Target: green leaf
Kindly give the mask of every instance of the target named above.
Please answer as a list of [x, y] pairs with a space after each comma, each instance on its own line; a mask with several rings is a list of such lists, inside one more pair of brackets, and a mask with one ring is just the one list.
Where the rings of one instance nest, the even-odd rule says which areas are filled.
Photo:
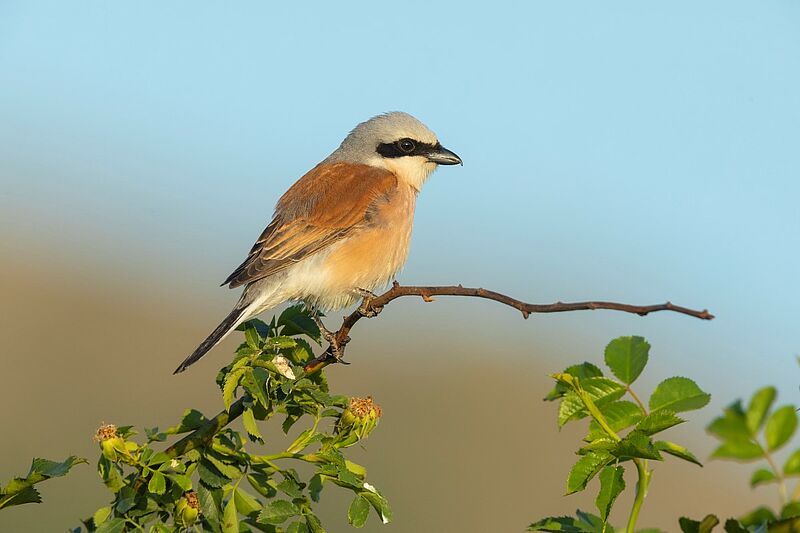
[[589, 481], [604, 467], [615, 459], [610, 453], [603, 451], [598, 451], [594, 452], [590, 452], [580, 458], [575, 464], [570, 471], [567, 482], [567, 490], [566, 494], [572, 494], [576, 492], [584, 490]]
[[362, 496], [357, 494], [351, 503], [348, 510], [348, 521], [353, 527], [360, 528], [364, 526], [366, 522], [370, 508], [370, 504], [367, 499]]
[[240, 380], [246, 369], [244, 368], [238, 368], [232, 371], [226, 376], [223, 388], [223, 400], [226, 410], [230, 410], [231, 405], [235, 399], [236, 391]]
[[239, 533], [239, 523], [235, 498], [231, 497], [225, 505], [221, 524], [223, 533]]
[[797, 429], [798, 420], [795, 407], [790, 405], [786, 405], [774, 411], [767, 421], [765, 430], [765, 434], [768, 450], [773, 451], [783, 446], [791, 437]]
[[[26, 478], [17, 477], [8, 482], [5, 488], [0, 487], [0, 509], [26, 503], [40, 503], [42, 499], [37, 490], [33, 488], [34, 484], [56, 477], [60, 477], [67, 474], [73, 466], [88, 461], [73, 455], [60, 462], [37, 458], [32, 461], [30, 469]], [[104, 467], [111, 464], [108, 460], [102, 461], [103, 457], [100, 462]], [[98, 465], [98, 469], [102, 474], [106, 471]]]
[[601, 438], [594, 440], [590, 442], [586, 445], [579, 449], [579, 454], [585, 454], [591, 451], [597, 451], [604, 450], [609, 452], [616, 447], [618, 441], [613, 439], [609, 437], [601, 437]]
[[[171, 460], [171, 459], [166, 453], [162, 452], [158, 452], [151, 455], [147, 460], [147, 465], [151, 467], [158, 465], [162, 465], [167, 462]], [[150, 449], [146, 449], [147, 451], [151, 451]]]
[[307, 526], [304, 522], [295, 521], [290, 524], [286, 530], [286, 533], [308, 533], [309, 531]]
[[703, 466], [701, 462], [686, 448], [675, 443], [667, 441], [654, 441], [654, 447], [658, 450], [668, 454], [682, 459], [695, 464], [701, 467]]
[[278, 351], [289, 348], [294, 348], [297, 344], [297, 342], [294, 338], [282, 335], [277, 337], [273, 337], [269, 339], [267, 344], [269, 348], [273, 351]]
[[[599, 408], [611, 429], [617, 432], [621, 431], [639, 422], [644, 416], [640, 408], [635, 404], [629, 401], [622, 400], [609, 403]], [[589, 433], [586, 440], [595, 440], [607, 436], [606, 433], [593, 418], [589, 425]]]
[[305, 365], [308, 361], [314, 357], [314, 351], [310, 344], [304, 338], [295, 338], [296, 345], [292, 350], [289, 358], [294, 362], [301, 365]]
[[761, 427], [771, 406], [775, 399], [777, 394], [775, 387], [767, 386], [757, 391], [752, 397], [746, 413], [746, 423], [751, 435], [755, 435]]
[[286, 477], [282, 482], [277, 485], [277, 489], [280, 490], [289, 496], [293, 498], [302, 498], [302, 491], [301, 487], [295, 480], [290, 477]]
[[114, 518], [103, 522], [95, 531], [95, 533], [121, 533], [125, 532], [126, 522], [124, 518]]
[[[610, 403], [618, 399], [624, 395], [626, 391], [625, 387], [617, 382], [611, 379], [603, 377], [594, 377], [579, 381], [579, 386], [584, 390], [595, 404], [599, 407]], [[572, 420], [579, 419], [588, 416], [588, 413], [583, 402], [575, 391], [571, 389], [562, 399], [559, 408], [558, 422], [560, 427]]]
[[30, 471], [28, 477], [30, 478], [35, 473], [40, 474], [46, 478], [60, 477], [65, 475], [77, 464], [88, 463], [87, 459], [71, 456], [61, 462], [57, 462], [39, 458], [33, 459]]
[[274, 500], [265, 507], [263, 509], [259, 515], [257, 521], [261, 523], [276, 525], [281, 524], [290, 518], [299, 514], [299, 510], [296, 505], [291, 502], [284, 500]]
[[593, 524], [589, 524], [573, 517], [564, 516], [562, 517], [550, 517], [542, 519], [530, 525], [527, 529], [527, 531], [570, 533], [597, 533], [597, 530]]
[[225, 476], [216, 469], [213, 464], [203, 459], [199, 464], [197, 468], [201, 482], [211, 488], [219, 488], [229, 482], [231, 478]]
[[618, 399], [624, 395], [626, 390], [623, 386], [610, 378], [600, 377], [594, 377], [580, 381], [580, 386], [590, 397], [597, 406], [601, 407]]
[[780, 518], [785, 519], [792, 518], [800, 516], [800, 502], [794, 501], [788, 503], [782, 508]]
[[321, 338], [319, 328], [301, 304], [289, 307], [281, 314], [278, 320], [278, 326], [283, 328], [280, 334], [286, 336], [301, 335], [305, 335], [319, 343]]
[[345, 465], [348, 470], [361, 477], [366, 477], [367, 473], [366, 468], [359, 464], [352, 462], [348, 460], [345, 460]]
[[[583, 522], [593, 527], [595, 531], [601, 531], [603, 526], [602, 521], [600, 517], [590, 513], [584, 512], [577, 508], [576, 512], [576, 516]], [[606, 526], [606, 533], [613, 533], [611, 526]]]
[[245, 342], [251, 349], [256, 350], [260, 349], [260, 337], [255, 327], [251, 324], [246, 322], [242, 325], [244, 325]]
[[192, 489], [192, 483], [190, 478], [188, 475], [180, 474], [166, 474], [167, 478], [177, 485], [182, 491], [186, 492]]
[[766, 525], [762, 528], [760, 527], [751, 532], [750, 530], [746, 528], [740, 523], [735, 519], [731, 518], [727, 519], [724, 525], [724, 529], [726, 533], [766, 533]]
[[392, 521], [393, 514], [389, 506], [388, 502], [375, 488], [365, 482], [363, 485], [366, 490], [361, 492], [361, 496], [367, 499], [379, 516], [384, 525]]
[[0, 495], [0, 509], [17, 505], [28, 503], [41, 503], [41, 497], [38, 491], [28, 484], [27, 486], [15, 488], [12, 492], [3, 491], [6, 493]]
[[319, 519], [313, 514], [306, 514], [305, 517], [308, 528], [312, 533], [326, 533], [325, 529], [323, 528], [321, 523]]
[[[77, 464], [86, 463], [86, 459], [71, 456], [62, 462], [56, 462], [45, 459], [37, 458], [33, 459], [27, 478], [14, 478], [4, 488], [0, 488], [0, 509], [27, 503], [41, 503], [41, 498], [37, 490], [33, 488], [33, 485], [54, 477], [61, 477], [68, 473], [71, 468]], [[111, 464], [106, 460], [105, 464]]]
[[204, 424], [207, 420], [203, 414], [194, 409], [187, 409], [183, 414], [182, 419], [179, 425], [166, 429], [165, 433], [172, 435], [194, 431]]
[[165, 493], [166, 487], [166, 481], [164, 476], [161, 472], [155, 471], [152, 475], [148, 484], [148, 491], [151, 493], [160, 495]]
[[276, 495], [277, 491], [273, 486], [274, 482], [267, 476], [263, 474], [255, 472], [247, 475], [248, 481], [253, 489], [254, 489], [260, 494], [268, 499], [272, 498]]
[[600, 513], [601, 520], [606, 523], [611, 510], [614, 503], [619, 494], [625, 489], [624, 474], [624, 468], [621, 466], [607, 466], [600, 472], [599, 477], [601, 487], [596, 499], [596, 505]]
[[623, 382], [627, 384], [633, 383], [638, 377], [647, 364], [650, 346], [644, 338], [636, 336], [626, 336], [617, 338], [611, 341], [607, 346], [605, 350], [605, 363], [611, 369], [613, 374]]
[[793, 452], [788, 458], [785, 463], [783, 469], [783, 473], [788, 476], [800, 474], [800, 449]]
[[773, 471], [767, 469], [761, 468], [753, 472], [750, 482], [751, 487], [755, 487], [762, 484], [767, 484], [779, 480]]
[[688, 378], [682, 377], [672, 377], [661, 382], [650, 397], [649, 404], [651, 410], [668, 409], [676, 412], [680, 412], [698, 409], [704, 407], [710, 400], [710, 395], [702, 391], [695, 382]]
[[724, 415], [713, 420], [707, 428], [708, 432], [724, 440], [748, 440], [752, 436], [747, 425], [746, 416], [739, 401], [738, 401], [725, 408]]
[[564, 395], [559, 405], [558, 418], [558, 423], [559, 427], [564, 426], [567, 422], [584, 418], [589, 415], [580, 397], [574, 391], [570, 391]]
[[205, 518], [214, 523], [219, 523], [221, 520], [221, 513], [222, 489], [209, 490], [202, 483], [198, 485], [197, 490], [196, 490], [200, 504], [200, 510]]
[[646, 434], [635, 429], [619, 442], [616, 447], [612, 452], [614, 456], [622, 458], [640, 458], [658, 460], [662, 460], [660, 453], [655, 447], [650, 437]]
[[761, 458], [763, 457], [763, 451], [758, 443], [747, 440], [731, 440], [724, 443], [720, 446], [712, 453], [711, 457], [716, 458], [733, 459], [746, 462]]
[[232, 479], [240, 477], [242, 473], [238, 467], [226, 463], [210, 453], [207, 453], [204, 457], [204, 459], [212, 464], [216, 470], [228, 479]]
[[696, 521], [682, 516], [679, 520], [679, 524], [683, 533], [710, 533], [714, 527], [720, 523], [719, 519], [714, 514], [709, 514], [701, 521]]
[[98, 462], [98, 473], [105, 484], [112, 492], [118, 492], [125, 484], [120, 473], [119, 467], [110, 461], [105, 456], [101, 456]]
[[678, 416], [673, 411], [665, 409], [661, 409], [650, 414], [644, 418], [637, 424], [636, 429], [648, 435], [653, 435], [686, 421]]
[[258, 428], [253, 412], [252, 408], [248, 408], [243, 411], [242, 417], [243, 425], [247, 433], [251, 439], [258, 442], [263, 444], [263, 437]]
[[110, 506], [106, 506], [99, 509], [94, 513], [92, 519], [95, 526], [96, 527], [103, 523], [108, 519], [112, 512], [112, 508]]
[[240, 325], [236, 328], [239, 331], [244, 331], [248, 328], [253, 328], [257, 331], [258, 335], [262, 338], [267, 338], [271, 335], [272, 327], [266, 324], [260, 319], [250, 319]]
[[337, 474], [338, 480], [348, 485], [353, 488], [361, 488], [363, 482], [351, 471], [347, 468], [345, 464], [337, 465]]
[[309, 482], [309, 494], [313, 502], [318, 502], [320, 494], [323, 488], [323, 479], [320, 474], [316, 474], [312, 476]]
[[234, 496], [236, 507], [238, 512], [245, 516], [249, 516], [261, 510], [262, 506], [259, 501], [243, 489], [237, 487], [234, 491]]
[[770, 508], [763, 506], [761, 506], [739, 518], [739, 520], [743, 526], [748, 527], [761, 525], [767, 522], [773, 522], [778, 519]]
[[287, 452], [292, 453], [297, 453], [303, 450], [311, 441], [314, 434], [314, 428], [308, 428], [299, 434], [293, 443], [287, 448]]
[[137, 494], [135, 490], [131, 487], [126, 485], [119, 492], [116, 500], [115, 507], [118, 513], [124, 514], [135, 506]]
[[[596, 366], [588, 362], [584, 362], [584, 363], [573, 365], [565, 369], [563, 373], [572, 375], [581, 379], [592, 377], [601, 377], [603, 374], [601, 370]], [[560, 398], [570, 389], [565, 383], [557, 382], [553, 389], [548, 393], [544, 399], [546, 401], [552, 401]]]
[[242, 378], [241, 383], [250, 396], [266, 409], [270, 409], [269, 401], [266, 395], [265, 389], [265, 385], [260, 382], [257, 377], [253, 368], [246, 368]]

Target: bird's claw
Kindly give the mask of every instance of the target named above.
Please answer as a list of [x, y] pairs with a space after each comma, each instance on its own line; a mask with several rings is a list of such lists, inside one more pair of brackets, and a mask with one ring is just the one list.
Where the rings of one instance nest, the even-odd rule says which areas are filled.
[[364, 299], [358, 309], [359, 314], [367, 318], [372, 318], [382, 311], [383, 307], [372, 307], [372, 300], [378, 297], [373, 293], [371, 291], [359, 288], [355, 288], [355, 292]]
[[329, 353], [335, 358], [336, 362], [344, 364], [350, 364], [343, 360], [344, 352], [344, 343], [340, 343], [335, 332], [330, 331], [325, 327], [320, 318], [316, 313], [312, 313], [311, 316], [320, 331], [320, 334], [325, 341], [329, 343]]

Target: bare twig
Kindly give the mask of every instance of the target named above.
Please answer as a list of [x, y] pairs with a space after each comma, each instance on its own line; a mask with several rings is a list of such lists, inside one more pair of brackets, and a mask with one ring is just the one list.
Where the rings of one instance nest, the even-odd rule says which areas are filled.
[[[661, 311], [672, 311], [704, 320], [711, 320], [715, 317], [707, 310], [699, 311], [675, 305], [670, 302], [644, 306], [602, 301], [592, 301], [567, 303], [559, 302], [548, 304], [530, 304], [500, 293], [480, 288], [471, 288], [460, 286], [402, 286], [394, 282], [392, 288], [371, 300], [366, 299], [358, 309], [344, 318], [341, 327], [336, 332], [336, 338], [339, 344], [339, 351], [342, 355], [350, 339], [348, 335], [353, 326], [362, 318], [368, 315], [364, 310], [372, 312], [368, 314], [374, 317], [391, 301], [404, 296], [419, 296], [426, 302], [431, 302], [433, 296], [462, 296], [483, 298], [496, 301], [519, 310], [526, 320], [532, 313], [552, 313], [585, 310], [594, 310], [603, 309], [620, 311], [645, 316], [651, 313]], [[306, 372], [312, 372], [339, 361], [334, 355], [331, 346], [325, 352], [306, 365]]]
[[[669, 302], [662, 304], [641, 306], [611, 302], [595, 301], [566, 303], [558, 302], [550, 304], [534, 304], [526, 303], [503, 294], [481, 288], [469, 288], [461, 286], [400, 286], [396, 281], [391, 289], [373, 298], [366, 298], [358, 309], [344, 318], [342, 324], [334, 334], [339, 346], [340, 357], [350, 339], [349, 332], [361, 318], [376, 316], [389, 302], [404, 296], [418, 296], [427, 302], [433, 301], [432, 296], [462, 296], [483, 298], [496, 301], [519, 310], [526, 320], [530, 314], [604, 309], [620, 311], [644, 316], [657, 311], [671, 311], [709, 321], [715, 317], [706, 310], [699, 311], [677, 306]], [[168, 448], [165, 452], [172, 458], [205, 445], [223, 428], [243, 413], [244, 397], [231, 404], [230, 410], [222, 412], [185, 437]], [[342, 361], [334, 355], [333, 347], [329, 346], [320, 356], [308, 362], [305, 367], [306, 374], [316, 372], [330, 364]]]

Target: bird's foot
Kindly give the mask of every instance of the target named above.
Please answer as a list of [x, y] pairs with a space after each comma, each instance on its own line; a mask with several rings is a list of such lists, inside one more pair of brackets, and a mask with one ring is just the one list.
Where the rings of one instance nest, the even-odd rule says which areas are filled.
[[322, 337], [325, 341], [329, 343], [329, 349], [336, 361], [344, 364], [348, 364], [343, 360], [344, 350], [344, 343], [340, 343], [335, 332], [333, 332], [327, 329], [322, 322], [318, 314], [315, 312], [310, 315], [319, 329]]
[[372, 300], [378, 297], [375, 294], [368, 290], [357, 288], [353, 291], [364, 299], [358, 309], [358, 311], [363, 317], [370, 318], [377, 316], [377, 314], [381, 312], [383, 308], [382, 306], [376, 307], [372, 305]]

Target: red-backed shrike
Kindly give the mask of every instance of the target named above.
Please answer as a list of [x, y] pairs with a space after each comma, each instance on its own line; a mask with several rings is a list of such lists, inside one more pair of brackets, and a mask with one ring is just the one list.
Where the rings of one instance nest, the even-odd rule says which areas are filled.
[[232, 312], [222, 322], [175, 371], [181, 372], [198, 360], [241, 323], [285, 301], [302, 301], [316, 309], [327, 311], [341, 309], [352, 304], [361, 296], [390, 282], [406, 262], [417, 195], [422, 185], [438, 165], [451, 165], [463, 163], [457, 155], [441, 146], [435, 134], [418, 120], [406, 113], [394, 112], [374, 117], [356, 126], [333, 153], [297, 181], [278, 201], [272, 220], [256, 242], [245, 261], [223, 282], [231, 288], [246, 286]]

